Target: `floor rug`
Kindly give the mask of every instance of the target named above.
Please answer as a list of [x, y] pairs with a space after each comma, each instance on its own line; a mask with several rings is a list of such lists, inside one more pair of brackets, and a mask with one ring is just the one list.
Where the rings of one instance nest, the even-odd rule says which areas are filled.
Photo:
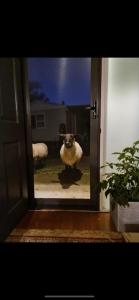
[[124, 231], [123, 236], [125, 240], [125, 242], [126, 242], [129, 243], [127, 242], [132, 243], [139, 243], [139, 233], [137, 232], [125, 232]]
[[122, 234], [117, 232], [98, 231], [86, 230], [65, 230], [55, 229], [51, 230], [47, 229], [14, 229], [8, 237], [5, 242], [22, 242], [43, 243], [50, 243], [48, 242], [57, 243], [63, 242], [66, 243], [68, 242], [73, 243], [73, 242], [80, 243], [98, 243], [96, 242], [105, 243], [110, 243], [121, 242], [119, 243], [125, 242], [124, 238]]

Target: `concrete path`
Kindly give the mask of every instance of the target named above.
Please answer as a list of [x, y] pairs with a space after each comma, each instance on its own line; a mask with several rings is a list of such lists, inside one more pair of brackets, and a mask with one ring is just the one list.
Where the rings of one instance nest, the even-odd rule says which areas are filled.
[[90, 168], [89, 157], [83, 157], [77, 168], [77, 170], [65, 171], [64, 166], [61, 161], [62, 160], [56, 159], [50, 159], [46, 161], [46, 165], [42, 168], [38, 170], [36, 170], [34, 175], [35, 191], [35, 198], [55, 198], [88, 199], [90, 198]]

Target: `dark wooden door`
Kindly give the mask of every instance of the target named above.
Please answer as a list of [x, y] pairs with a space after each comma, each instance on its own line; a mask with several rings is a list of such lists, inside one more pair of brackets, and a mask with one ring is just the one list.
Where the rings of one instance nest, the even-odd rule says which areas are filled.
[[93, 210], [99, 210], [99, 200], [98, 184], [100, 180], [100, 138], [101, 130], [100, 126], [101, 112], [101, 77], [102, 59], [100, 58], [92, 58], [91, 63], [91, 97], [90, 118], [90, 183], [91, 201], [91, 205]]
[[27, 173], [27, 163], [25, 139], [25, 115], [23, 99], [23, 95], [21, 69], [21, 60], [12, 58], [0, 58], [0, 241], [2, 241], [8, 234], [17, 223], [27, 210], [28, 204], [28, 196]]

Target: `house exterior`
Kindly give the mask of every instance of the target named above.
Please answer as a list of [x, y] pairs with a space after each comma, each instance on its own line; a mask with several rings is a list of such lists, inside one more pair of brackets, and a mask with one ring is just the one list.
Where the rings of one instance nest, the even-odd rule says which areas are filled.
[[31, 109], [32, 129], [32, 141], [35, 142], [43, 141], [44, 142], [55, 142], [59, 140], [59, 130], [60, 124], [66, 124], [66, 113], [67, 109], [65, 105], [61, 104], [56, 104], [40, 101], [35, 101], [31, 103]]

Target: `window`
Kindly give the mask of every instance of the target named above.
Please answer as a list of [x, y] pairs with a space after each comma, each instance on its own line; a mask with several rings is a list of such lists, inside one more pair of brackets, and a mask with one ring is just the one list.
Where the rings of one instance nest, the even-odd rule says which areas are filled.
[[45, 115], [43, 114], [34, 114], [36, 115], [32, 115], [31, 118], [32, 127], [33, 129], [38, 128], [44, 128], [45, 126]]

